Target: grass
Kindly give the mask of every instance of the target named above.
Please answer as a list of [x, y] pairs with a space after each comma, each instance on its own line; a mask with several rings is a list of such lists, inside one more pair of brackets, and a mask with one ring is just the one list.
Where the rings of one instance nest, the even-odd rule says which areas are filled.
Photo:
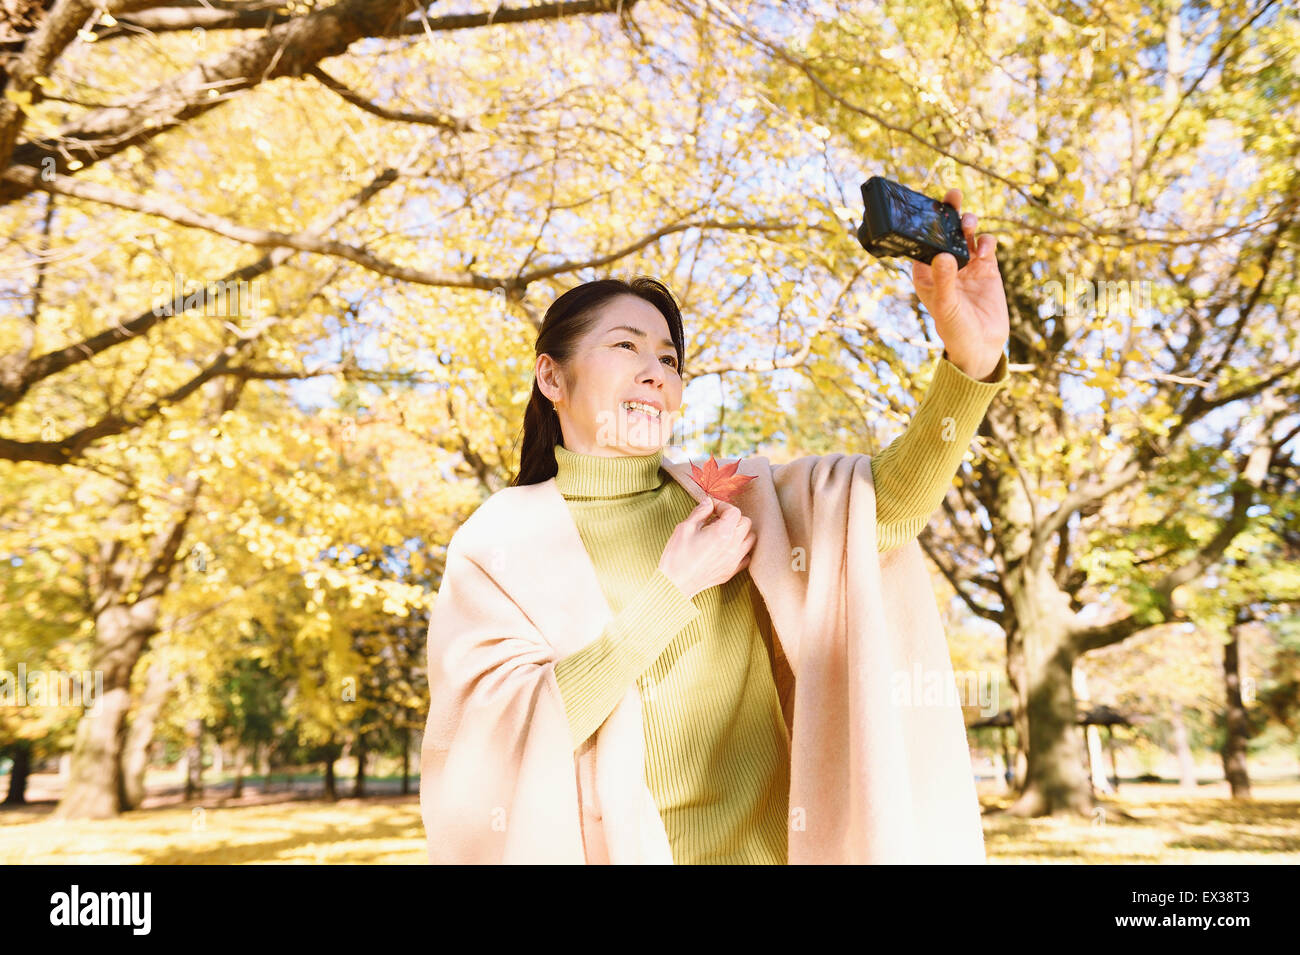
[[1069, 817], [1017, 818], [1000, 811], [1012, 802], [1008, 795], [981, 795], [988, 862], [998, 864], [1300, 864], [1300, 786], [1293, 782], [1253, 783], [1251, 801], [1228, 799], [1226, 784], [1204, 785], [1189, 791], [1172, 784], [1124, 783], [1118, 797], [1099, 797], [1092, 817]]
[[144, 810], [109, 821], [61, 821], [49, 819], [0, 826], [0, 861], [4, 864], [171, 864], [342, 863], [422, 864], [427, 860], [417, 797], [406, 797], [404, 804], [366, 800], [300, 801], [216, 809], [186, 808]]
[[[51, 818], [52, 799], [0, 812], [0, 864], [256, 864], [279, 863], [336, 864], [425, 864], [425, 841], [417, 795], [379, 795], [333, 802], [289, 791], [277, 780], [280, 791], [263, 794], [250, 785], [238, 803], [210, 788], [202, 801], [183, 803], [174, 791], [153, 792], [143, 808], [110, 821], [62, 821]], [[1101, 798], [1094, 818], [1015, 818], [1000, 812], [1011, 801], [1006, 795], [982, 794], [986, 845], [990, 864], [1300, 864], [1300, 783], [1256, 784], [1252, 802], [1225, 799], [1218, 786], [1188, 792], [1169, 784], [1123, 784], [1121, 798]], [[351, 780], [340, 780], [340, 793], [348, 791]]]

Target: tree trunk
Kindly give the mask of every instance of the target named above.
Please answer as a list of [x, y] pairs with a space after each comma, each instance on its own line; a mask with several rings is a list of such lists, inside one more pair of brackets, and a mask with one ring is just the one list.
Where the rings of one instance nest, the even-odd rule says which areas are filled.
[[122, 758], [124, 793], [125, 799], [122, 809], [135, 809], [141, 805], [146, 794], [145, 783], [151, 749], [158, 718], [173, 686], [169, 669], [165, 661], [159, 657], [150, 667], [144, 692], [128, 730]]
[[254, 763], [258, 766], [263, 778], [263, 782], [261, 788], [263, 793], [269, 793], [271, 781], [271, 745], [258, 742], [255, 746], [255, 754]]
[[[1085, 725], [1083, 729], [1086, 745], [1087, 767], [1093, 793], [1113, 794], [1113, 790], [1106, 773], [1099, 727], [1095, 725]], [[1088, 685], [1086, 668], [1076, 661], [1073, 672], [1074, 690], [1077, 705], [1084, 711], [1090, 710], [1092, 701]]]
[[200, 719], [191, 719], [188, 723], [187, 727], [190, 739], [186, 754], [186, 768], [184, 797], [186, 801], [202, 797], [203, 791], [202, 775], [203, 771], [203, 725]]
[[324, 776], [325, 798], [331, 802], [337, 800], [335, 775], [334, 770], [334, 758], [329, 758], [324, 761]]
[[127, 802], [122, 770], [122, 756], [126, 738], [126, 717], [130, 707], [129, 689], [131, 673], [148, 639], [154, 633], [158, 601], [151, 599], [131, 605], [113, 603], [95, 617], [95, 642], [92, 669], [102, 672], [104, 691], [97, 705], [86, 711], [79, 720], [73, 748], [70, 780], [55, 814], [61, 818], [101, 819], [115, 817]]
[[1077, 721], [1077, 709], [1072, 687], [1075, 652], [1069, 636], [1068, 620], [1071, 614], [1066, 596], [1058, 589], [1046, 569], [1033, 570], [1020, 565], [1005, 577], [1005, 585], [1013, 603], [1014, 619], [1008, 638], [1008, 675], [1014, 694], [1013, 722], [1027, 754], [1023, 788], [1007, 811], [1014, 815], [1037, 816], [1071, 812], [1084, 816], [1090, 815], [1094, 804], [1084, 763], [1083, 741]]
[[[103, 673], [103, 693], [98, 704], [83, 714], [77, 726], [69, 783], [54, 816], [61, 818], [111, 818], [129, 803], [122, 760], [127, 734], [126, 718], [130, 708], [131, 675], [148, 642], [156, 632], [161, 598], [170, 585], [187, 524], [196, 508], [203, 480], [193, 472], [185, 479], [183, 499], [173, 522], [158, 531], [141, 554], [118, 530], [135, 526], [140, 516], [136, 506], [125, 492], [103, 528], [104, 539], [90, 567], [89, 582], [95, 624], [92, 669]], [[215, 425], [221, 415], [235, 407], [246, 381], [218, 381], [210, 422]]]
[[1190, 746], [1188, 734], [1183, 716], [1183, 705], [1175, 701], [1172, 706], [1171, 720], [1173, 725], [1173, 740], [1179, 767], [1179, 785], [1185, 788], [1194, 789], [1198, 786], [1194, 757]]
[[3, 805], [22, 805], [26, 803], [25, 790], [30, 773], [32, 743], [28, 740], [18, 740], [0, 750], [0, 755], [8, 755], [12, 761], [9, 777], [9, 786]]
[[401, 731], [400, 736], [402, 743], [402, 758], [401, 795], [409, 795], [409, 783], [410, 779], [409, 768], [411, 741], [411, 731], [409, 725], [404, 725]]
[[242, 743], [237, 743], [235, 750], [235, 774], [232, 789], [232, 799], [238, 799], [242, 797], [242, 793], [246, 748]]
[[1232, 798], [1246, 800], [1252, 799], [1247, 763], [1247, 746], [1250, 735], [1250, 727], [1241, 693], [1239, 658], [1240, 634], [1242, 626], [1252, 618], [1247, 607], [1238, 607], [1236, 620], [1230, 630], [1230, 639], [1224, 646], [1224, 670], [1226, 694], [1226, 731], [1222, 755], [1225, 776], [1230, 786]]
[[1009, 727], [999, 727], [999, 737], [1003, 769], [1003, 781], [1008, 790], [1014, 790], [1015, 774], [1014, 757], [1008, 742]]
[[359, 737], [355, 747], [357, 766], [352, 795], [359, 798], [365, 795], [365, 767], [367, 751], [364, 739]]
[[[154, 549], [154, 555], [145, 571], [126, 544], [114, 539], [103, 546], [95, 578], [95, 629], [92, 669], [103, 673], [103, 694], [99, 704], [86, 711], [78, 723], [73, 750], [71, 779], [55, 815], [64, 818], [112, 818], [129, 803], [123, 771], [123, 755], [126, 744], [132, 673], [149, 640], [156, 632], [161, 596], [170, 579], [176, 553], [197, 494], [197, 480], [190, 485], [191, 503]], [[138, 587], [138, 597], [129, 596]]]

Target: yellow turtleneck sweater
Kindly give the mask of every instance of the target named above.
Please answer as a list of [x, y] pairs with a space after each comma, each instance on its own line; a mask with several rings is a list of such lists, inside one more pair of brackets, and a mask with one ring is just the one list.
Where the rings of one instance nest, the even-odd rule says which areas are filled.
[[[556, 444], [557, 488], [566, 500], [614, 616], [598, 639], [556, 663], [555, 672], [577, 748], [602, 724], [635, 679], [642, 699], [647, 783], [662, 816], [676, 864], [786, 863], [789, 780], [789, 740], [772, 673], [770, 625], [759, 626], [755, 605], [761, 599], [746, 570], [690, 599], [657, 568], [667, 539], [697, 503], [661, 466], [662, 450], [649, 455], [608, 457], [578, 454]], [[974, 381], [944, 355], [906, 431], [870, 461], [877, 498], [878, 551], [891, 550], [917, 535], [940, 505], [994, 395], [1007, 380], [1005, 355], [988, 382]]]

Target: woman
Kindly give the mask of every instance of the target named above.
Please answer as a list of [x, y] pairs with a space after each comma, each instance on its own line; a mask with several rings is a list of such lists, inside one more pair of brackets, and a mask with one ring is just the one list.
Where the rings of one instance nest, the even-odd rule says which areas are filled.
[[[846, 826], [863, 848], [853, 859], [891, 859], [883, 847], [897, 831], [896, 857], [917, 857], [922, 836], [907, 843], [901, 831], [935, 829], [936, 815], [962, 814], [963, 861], [983, 861], [970, 771], [952, 721], [954, 708], [910, 720], [912, 736], [884, 737], [899, 711], [861, 714], [882, 702], [883, 683], [868, 691], [860, 681], [899, 671], [924, 637], [931, 670], [948, 666], [932, 606], [890, 629], [903, 612], [889, 606], [905, 587], [913, 604], [925, 587], [914, 538], [937, 507], [991, 399], [1006, 378], [1007, 313], [991, 235], [975, 239], [975, 216], [962, 220], [974, 257], [959, 273], [951, 255], [913, 266], [914, 282], [947, 347], [928, 392], [905, 434], [869, 462], [870, 478], [802, 459], [799, 468], [744, 461], [757, 479], [730, 504], [696, 493], [661, 457], [682, 399], [683, 328], [672, 294], [654, 279], [600, 280], [569, 290], [552, 304], [542, 325], [515, 489], [558, 491], [608, 610], [600, 627], [584, 618], [579, 639], [540, 617], [582, 593], [582, 559], [535, 597], [523, 593], [549, 563], [521, 538], [508, 546], [509, 519], [481, 538], [504, 542], [478, 561], [451, 552], [430, 630], [430, 713], [421, 790], [432, 861], [652, 861], [655, 846], [666, 844], [675, 863], [776, 863], [826, 860]], [[810, 648], [834, 623], [809, 624], [809, 589], [783, 590], [776, 574], [803, 574], [826, 602], [850, 607], [833, 571], [796, 566], [801, 541], [824, 535], [819, 553], [849, 552], [826, 531], [827, 494], [848, 499], [854, 487], [860, 503], [830, 524], [860, 528], [874, 519], [875, 552], [906, 553], [913, 563], [854, 559], [848, 579], [875, 593], [826, 651], [857, 638], [865, 654], [896, 630], [897, 655], [829, 681]], [[541, 773], [564, 773], [557, 745], [540, 743], [562, 718], [573, 756], [574, 790], [582, 850], [578, 859], [566, 820], [543, 820]], [[851, 709], [861, 722], [845, 779], [829, 785], [814, 749], [836, 733]], [[911, 805], [899, 805], [886, 777], [942, 737], [945, 766], [919, 769]], [[544, 518], [518, 498], [515, 520], [552, 521], [548, 545], [562, 562], [564, 518]], [[745, 504], [763, 523], [768, 555], [761, 593], [747, 570], [760, 536]], [[792, 803], [792, 759], [801, 760], [798, 807]], [[937, 787], [945, 772], [947, 793], [926, 804], [921, 789]], [[532, 568], [512, 577], [505, 564], [520, 561], [531, 550]], [[817, 802], [828, 785], [848, 794], [839, 803]], [[820, 517], [799, 488], [818, 486]], [[483, 607], [500, 602], [502, 617], [487, 626]], [[962, 786], [957, 810], [945, 809], [955, 786]], [[784, 531], [803, 526], [805, 532], [773, 546]], [[528, 627], [535, 638], [524, 644], [511, 631]], [[496, 801], [499, 818], [489, 820], [482, 803]], [[616, 828], [637, 815], [635, 835]], [[793, 570], [774, 569], [789, 553]], [[637, 783], [653, 798], [636, 802]], [[959, 191], [944, 198], [960, 210]]]

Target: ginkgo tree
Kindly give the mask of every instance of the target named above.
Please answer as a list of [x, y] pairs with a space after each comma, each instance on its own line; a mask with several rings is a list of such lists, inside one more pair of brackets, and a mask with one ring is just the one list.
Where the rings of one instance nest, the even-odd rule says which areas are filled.
[[[970, 611], [1003, 627], [1016, 730], [1028, 750], [1027, 774], [1013, 812], [1034, 814], [1092, 807], [1070, 675], [1076, 658], [1153, 626], [1186, 618], [1178, 597], [1224, 559], [1297, 434], [1296, 286], [1298, 201], [1296, 114], [1300, 85], [1283, 66], [1299, 35], [1296, 17], [1270, 4], [1226, 3], [1195, 9], [1180, 4], [1109, 6], [1104, 17], [1012, 3], [962, 4], [841, 4], [806, 37], [789, 38], [742, 19], [721, 2], [709, 4], [718, 21], [769, 52], [775, 65], [761, 89], [782, 110], [819, 118], [830, 133], [825, 167], [845, 188], [841, 212], [861, 216], [851, 189], [874, 172], [937, 196], [957, 185], [983, 231], [994, 231], [1012, 317], [1009, 384], [990, 407], [977, 442], [943, 503], [946, 532], [923, 531], [921, 543]], [[938, 342], [904, 275], [893, 263], [873, 263], [869, 277], [891, 294], [881, 302], [857, 294], [865, 313], [836, 330], [829, 349], [816, 348], [824, 369], [799, 403], [808, 412], [819, 405], [846, 430], [864, 403], [904, 423], [927, 379], [914, 371]], [[793, 442], [822, 443], [820, 416], [791, 424]], [[837, 243], [845, 260], [863, 257], [847, 231]], [[746, 397], [765, 386], [746, 381], [735, 410], [743, 420]]]
[[[37, 17], [7, 75], [0, 113], [0, 216], [15, 241], [5, 252], [21, 306], [0, 329], [0, 456], [5, 489], [39, 478], [64, 495], [66, 523], [41, 530], [37, 547], [56, 547], [56, 533], [84, 535], [75, 551], [87, 600], [85, 646], [107, 677], [106, 712], [82, 718], [62, 815], [110, 815], [127, 802], [121, 731], [134, 712], [146, 728], [141, 661], [156, 632], [220, 596], [186, 568], [193, 553], [230, 572], [224, 588], [251, 587], [258, 570], [246, 557], [302, 576], [312, 616], [280, 618], [301, 640], [303, 658], [331, 681], [358, 666], [335, 647], [349, 619], [320, 594], [339, 580], [377, 602], [357, 614], [410, 612], [427, 588], [316, 565], [324, 552], [393, 546], [394, 521], [363, 509], [365, 490], [319, 478], [320, 459], [292, 454], [297, 425], [270, 397], [292, 380], [339, 379], [388, 389], [424, 439], [446, 454], [440, 505], [461, 516], [509, 474], [511, 416], [527, 374], [519, 364], [546, 300], [567, 282], [625, 262], [676, 273], [688, 297], [705, 307], [729, 296], [693, 264], [725, 242], [770, 255], [803, 224], [772, 218], [768, 205], [726, 195], [743, 142], [713, 121], [709, 52], [692, 16], [659, 10], [659, 46], [627, 17], [634, 4], [564, 3], [509, 13], [429, 18], [412, 6], [344, 1], [278, 13], [254, 24], [240, 17], [119, 3], [73, 31], [77, 9], [58, 7]], [[339, 721], [332, 700], [301, 693], [302, 723], [325, 734]], [[369, 35], [398, 41], [354, 63], [349, 45]], [[287, 442], [263, 452], [286, 469], [248, 457], [263, 439]], [[120, 110], [85, 99], [84, 90], [135, 104]], [[714, 327], [735, 321], [745, 302], [736, 298]], [[234, 489], [236, 471], [250, 482], [242, 498]], [[197, 15], [199, 34], [174, 27]], [[763, 140], [779, 155], [779, 129]]]

